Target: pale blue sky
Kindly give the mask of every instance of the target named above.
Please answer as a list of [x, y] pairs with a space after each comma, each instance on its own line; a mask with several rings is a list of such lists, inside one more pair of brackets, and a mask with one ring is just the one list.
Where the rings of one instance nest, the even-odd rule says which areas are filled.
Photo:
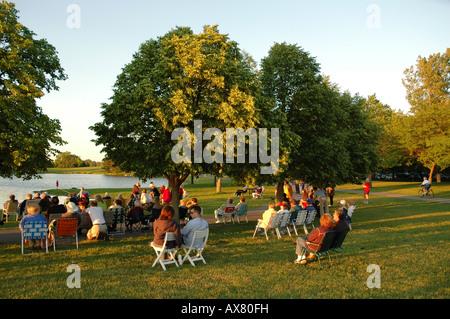
[[[341, 89], [364, 97], [376, 93], [379, 99], [393, 108], [407, 111], [409, 107], [401, 80], [405, 69], [415, 64], [417, 57], [445, 51], [450, 43], [450, 0], [415, 1], [411, 0], [367, 1], [363, 0], [305, 1], [297, 0], [271, 1], [249, 0], [189, 0], [167, 1], [121, 0], [13, 0], [19, 12], [20, 22], [35, 32], [38, 38], [46, 38], [58, 51], [61, 63], [70, 79], [60, 83], [60, 90], [46, 95], [38, 103], [49, 116], [61, 120], [62, 136], [68, 143], [60, 151], [70, 151], [84, 159], [101, 160], [103, 156], [90, 140], [96, 136], [87, 128], [100, 120], [100, 103], [107, 103], [112, 94], [112, 87], [123, 66], [131, 61], [133, 55], [144, 41], [161, 36], [177, 26], [189, 26], [196, 33], [201, 32], [204, 25], [219, 25], [219, 31], [226, 34], [258, 62], [266, 55], [274, 42], [284, 42], [297, 44], [310, 53], [321, 64], [322, 72], [330, 77]], [[72, 3], [80, 9], [79, 28], [71, 28], [69, 23], [75, 12], [68, 9]]]

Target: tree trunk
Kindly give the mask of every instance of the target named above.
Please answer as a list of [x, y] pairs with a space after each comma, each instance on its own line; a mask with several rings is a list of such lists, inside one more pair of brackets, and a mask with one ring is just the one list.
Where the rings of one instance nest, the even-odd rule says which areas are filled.
[[223, 170], [222, 168], [222, 164], [220, 164], [221, 168], [219, 170], [219, 176], [216, 185], [216, 192], [219, 193], [221, 192], [221, 183]]
[[172, 200], [171, 205], [174, 210], [174, 215], [173, 219], [179, 222], [179, 208], [180, 196], [179, 191], [180, 187], [189, 175], [189, 173], [184, 175], [180, 175], [174, 174], [164, 176], [168, 179], [169, 185], [172, 191]]
[[219, 193], [221, 192], [221, 183], [222, 177], [218, 177], [216, 184], [216, 192]]
[[431, 184], [432, 182], [432, 178], [436, 164], [434, 162], [430, 170], [429, 180]]
[[275, 201], [275, 205], [279, 206], [278, 205], [283, 201], [283, 192], [284, 194], [283, 187], [284, 183], [282, 182], [277, 182], [276, 191]]

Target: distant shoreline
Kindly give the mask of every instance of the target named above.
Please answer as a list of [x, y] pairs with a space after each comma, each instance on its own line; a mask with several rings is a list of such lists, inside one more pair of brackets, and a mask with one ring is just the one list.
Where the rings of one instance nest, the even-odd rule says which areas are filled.
[[75, 168], [48, 168], [47, 171], [42, 171], [38, 173], [41, 174], [95, 174], [99, 175], [120, 176], [132, 176], [124, 173], [120, 174], [114, 173], [110, 173], [100, 167], [77, 167]]

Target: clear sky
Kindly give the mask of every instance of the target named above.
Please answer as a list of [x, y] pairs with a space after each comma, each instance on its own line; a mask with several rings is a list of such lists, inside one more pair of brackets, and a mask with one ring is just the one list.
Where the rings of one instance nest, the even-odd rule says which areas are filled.
[[316, 58], [324, 74], [329, 76], [342, 90], [365, 97], [375, 93], [380, 101], [397, 110], [408, 111], [409, 105], [405, 99], [406, 92], [402, 82], [404, 70], [415, 64], [418, 56], [427, 57], [431, 54], [444, 52], [450, 44], [450, 0], [387, 0], [327, 0], [279, 0], [275, 1], [245, 0], [180, 0], [174, 1], [124, 0], [13, 0], [19, 12], [19, 21], [37, 34], [36, 38], [45, 38], [57, 49], [62, 66], [69, 78], [63, 82], [59, 82], [60, 90], [45, 95], [37, 102], [48, 116], [61, 120], [62, 136], [69, 144], [58, 149], [78, 155], [84, 160], [89, 159], [101, 162], [103, 155], [91, 140], [96, 137], [88, 127], [102, 120], [100, 113], [102, 103], [108, 103], [112, 93], [112, 87], [122, 68], [132, 60], [132, 56], [143, 42], [163, 35], [177, 26], [189, 26], [196, 33], [200, 33], [205, 25], [219, 25], [219, 32], [226, 34], [259, 63], [275, 42], [297, 44]]

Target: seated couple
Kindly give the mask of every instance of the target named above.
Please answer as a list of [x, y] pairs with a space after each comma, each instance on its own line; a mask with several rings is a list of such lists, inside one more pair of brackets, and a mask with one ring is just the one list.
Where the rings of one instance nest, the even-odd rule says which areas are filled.
[[241, 206], [245, 206], [247, 205], [245, 202], [245, 198], [246, 197], [242, 196], [240, 197], [240, 201], [236, 206], [233, 204], [233, 200], [232, 198], [228, 198], [227, 203], [222, 205], [222, 206], [214, 211], [215, 216], [216, 220], [216, 223], [220, 223], [220, 220], [225, 212], [226, 208], [233, 208], [234, 210], [232, 214], [232, 218], [238, 213]]
[[[166, 232], [174, 232], [176, 239], [175, 241], [167, 242], [167, 248], [181, 247], [182, 244], [189, 246], [191, 244], [195, 231], [209, 228], [208, 222], [201, 217], [201, 209], [198, 205], [189, 206], [189, 213], [192, 218], [180, 232], [180, 227], [176, 221], [172, 219], [174, 214], [174, 209], [170, 206], [164, 206], [158, 219], [154, 223], [154, 240], [150, 244], [150, 246], [156, 246], [161, 247], [164, 243]], [[201, 246], [202, 242], [199, 238], [198, 243], [194, 243], [194, 247]]]

